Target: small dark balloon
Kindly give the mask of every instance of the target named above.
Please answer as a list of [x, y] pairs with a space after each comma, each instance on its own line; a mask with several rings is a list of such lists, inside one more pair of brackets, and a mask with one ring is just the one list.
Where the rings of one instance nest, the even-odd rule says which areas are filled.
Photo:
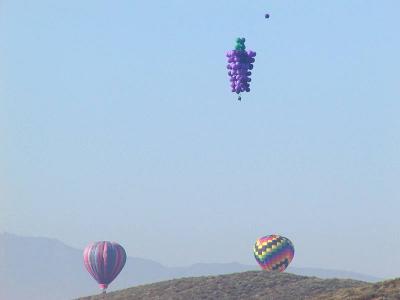
[[269, 13], [265, 14], [265, 18], [267, 19], [271, 16], [268, 14]]

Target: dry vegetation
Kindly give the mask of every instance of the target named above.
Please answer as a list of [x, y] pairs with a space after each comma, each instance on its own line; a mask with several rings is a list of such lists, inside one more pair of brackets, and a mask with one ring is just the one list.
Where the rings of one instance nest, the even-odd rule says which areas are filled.
[[135, 300], [139, 299], [160, 300], [180, 300], [215, 299], [219, 300], [250, 299], [271, 299], [275, 300], [286, 299], [316, 299], [320, 300], [325, 299], [384, 300], [400, 299], [400, 279], [374, 284], [351, 280], [328, 279], [300, 276], [285, 273], [281, 274], [274, 274], [261, 272], [248, 272], [217, 276], [189, 278], [179, 279], [135, 287], [124, 290], [103, 295], [82, 298], [79, 300]]

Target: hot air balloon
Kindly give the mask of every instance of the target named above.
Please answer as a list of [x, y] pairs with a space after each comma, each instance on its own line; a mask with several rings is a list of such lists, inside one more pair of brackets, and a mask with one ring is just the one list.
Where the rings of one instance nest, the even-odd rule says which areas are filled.
[[277, 235], [270, 235], [257, 239], [253, 249], [255, 258], [258, 263], [263, 270], [270, 271], [274, 271], [283, 272], [288, 266], [292, 260], [294, 256], [294, 247], [291, 241], [285, 237]]
[[236, 38], [236, 45], [234, 50], [228, 51], [226, 55], [228, 63], [227, 66], [230, 83], [231, 91], [238, 95], [238, 99], [240, 102], [241, 98], [240, 93], [245, 92], [250, 92], [250, 85], [251, 79], [250, 77], [252, 73], [253, 65], [255, 61], [256, 52], [252, 51], [246, 51], [245, 42], [245, 38]]
[[117, 243], [105, 241], [101, 241], [90, 244], [86, 247], [83, 254], [84, 264], [87, 270], [91, 275], [98, 283], [104, 294], [108, 286], [118, 275], [124, 267], [126, 260], [126, 253], [122, 246]]

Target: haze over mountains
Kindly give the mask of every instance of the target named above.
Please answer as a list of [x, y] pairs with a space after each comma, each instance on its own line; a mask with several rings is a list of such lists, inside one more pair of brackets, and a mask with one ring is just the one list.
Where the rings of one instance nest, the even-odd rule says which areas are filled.
[[[55, 239], [36, 237], [23, 237], [5, 233], [0, 235], [0, 299], [27, 300], [58, 300], [76, 298], [80, 296], [95, 294], [99, 292], [96, 284], [86, 271], [82, 263], [82, 250], [70, 247]], [[140, 284], [151, 283], [176, 278], [224, 274], [254, 270], [259, 270], [257, 265], [245, 265], [237, 263], [222, 263], [196, 264], [184, 267], [168, 267], [151, 260], [133, 257], [129, 257], [125, 267], [117, 279], [112, 283], [111, 290], [127, 288]], [[366, 281], [378, 281], [379, 278], [350, 272], [304, 268], [289, 267], [288, 272], [301, 275], [314, 276], [325, 278], [348, 278]]]

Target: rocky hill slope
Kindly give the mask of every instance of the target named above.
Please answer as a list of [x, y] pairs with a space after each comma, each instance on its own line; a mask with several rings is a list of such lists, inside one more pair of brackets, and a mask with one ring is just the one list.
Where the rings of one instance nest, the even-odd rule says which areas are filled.
[[158, 300], [215, 299], [223, 300], [228, 299], [272, 299], [276, 300], [285, 299], [340, 299], [379, 300], [400, 299], [400, 279], [373, 284], [360, 281], [339, 279], [322, 279], [295, 275], [286, 273], [280, 274], [275, 274], [259, 271], [248, 272], [217, 276], [197, 277], [179, 279], [139, 286], [107, 294], [83, 298], [79, 300], [97, 300], [101, 299], [114, 300], [125, 300], [148, 299]]

